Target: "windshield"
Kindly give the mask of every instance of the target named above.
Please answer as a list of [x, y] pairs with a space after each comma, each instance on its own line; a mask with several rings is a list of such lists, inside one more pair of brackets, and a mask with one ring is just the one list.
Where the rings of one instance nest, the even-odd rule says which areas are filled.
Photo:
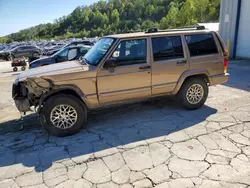
[[4, 51], [8, 51], [13, 50], [17, 48], [16, 46], [8, 46], [10, 47], [6, 47], [6, 48], [2, 50]]
[[93, 65], [95, 66], [99, 64], [102, 59], [110, 48], [114, 42], [116, 40], [113, 38], [102, 38], [90, 49], [84, 57], [86, 60], [88, 64]]
[[68, 48], [64, 48], [66, 49], [63, 49], [59, 51], [53, 55], [51, 56], [55, 56], [66, 57], [69, 49]]

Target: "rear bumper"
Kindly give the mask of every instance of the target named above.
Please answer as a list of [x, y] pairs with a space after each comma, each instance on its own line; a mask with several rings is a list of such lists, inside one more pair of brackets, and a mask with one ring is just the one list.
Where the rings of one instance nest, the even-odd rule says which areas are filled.
[[229, 78], [229, 74], [227, 73], [224, 74], [212, 76], [210, 78], [210, 83], [211, 87], [213, 85], [215, 85], [227, 82]]

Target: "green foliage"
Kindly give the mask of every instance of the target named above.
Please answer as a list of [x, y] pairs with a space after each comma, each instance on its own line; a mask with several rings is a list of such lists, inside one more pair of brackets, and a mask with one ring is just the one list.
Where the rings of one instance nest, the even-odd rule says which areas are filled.
[[195, 7], [195, 1], [193, 0], [186, 0], [186, 1], [183, 6], [180, 10], [179, 19], [180, 19], [180, 23], [182, 26], [193, 25], [197, 23], [198, 21], [195, 16], [196, 10], [199, 7]]
[[[107, 0], [109, 1], [100, 0], [100, 1], [89, 6], [79, 6], [69, 15], [58, 18], [54, 23], [42, 24], [12, 34], [7, 37], [15, 41], [23, 41], [35, 39], [61, 39], [73, 37], [89, 37], [102, 36], [110, 34], [144, 30], [151, 27], [158, 27], [162, 29], [172, 28], [176, 28], [181, 26], [192, 25], [202, 22], [211, 22], [218, 21], [219, 17], [220, 4], [220, 0]], [[0, 38], [0, 41], [6, 42], [6, 39]]]
[[168, 28], [175, 28], [179, 26], [180, 26], [179, 14], [180, 12], [178, 6], [178, 4], [174, 2], [171, 2], [169, 6], [170, 8], [168, 13], [167, 16], [162, 18], [160, 22], [160, 27], [161, 29]]
[[5, 43], [9, 44], [10, 43], [14, 41], [10, 38], [6, 37], [0, 37], [0, 43]]
[[8, 39], [7, 37], [0, 37], [0, 43], [7, 43]]

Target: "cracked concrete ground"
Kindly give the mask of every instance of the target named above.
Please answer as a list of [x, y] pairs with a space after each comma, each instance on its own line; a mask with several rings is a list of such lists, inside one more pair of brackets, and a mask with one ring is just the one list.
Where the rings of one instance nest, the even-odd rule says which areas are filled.
[[[187, 188], [191, 187], [202, 188], [250, 188], [250, 71], [250, 65], [245, 62], [231, 62], [229, 72], [231, 76], [228, 83], [210, 88], [210, 94], [205, 106], [199, 110], [191, 111], [182, 110], [172, 99], [162, 99], [99, 111], [90, 114], [88, 128], [73, 136], [64, 138], [49, 137], [40, 126], [36, 116], [31, 114], [22, 121], [15, 120], [18, 114], [11, 99], [11, 85], [14, 77], [5, 63], [1, 63], [0, 86], [0, 123], [0, 188], [17, 188], [21, 187], [28, 188], [45, 188], [49, 187], [64, 188], [138, 188]], [[19, 131], [20, 125], [24, 125], [24, 130]]]

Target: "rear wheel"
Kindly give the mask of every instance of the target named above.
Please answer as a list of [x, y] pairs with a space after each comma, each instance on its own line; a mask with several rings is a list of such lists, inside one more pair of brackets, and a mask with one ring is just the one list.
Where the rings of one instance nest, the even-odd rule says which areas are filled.
[[34, 52], [32, 55], [33, 58], [39, 58], [40, 55], [38, 54], [40, 53]]
[[208, 96], [208, 86], [204, 79], [195, 77], [197, 78], [191, 78], [185, 81], [178, 94], [178, 98], [184, 108], [191, 110], [197, 109], [203, 106]]
[[86, 106], [83, 104], [84, 103], [74, 96], [70, 95], [57, 95], [48, 99], [43, 106], [41, 112], [41, 116], [42, 123], [45, 128], [51, 135], [60, 137], [73, 135], [74, 134], [80, 131], [83, 126], [86, 122], [87, 116], [87, 111]]
[[22, 69], [20, 70], [25, 71], [26, 69], [26, 67], [24, 66], [20, 68]]

